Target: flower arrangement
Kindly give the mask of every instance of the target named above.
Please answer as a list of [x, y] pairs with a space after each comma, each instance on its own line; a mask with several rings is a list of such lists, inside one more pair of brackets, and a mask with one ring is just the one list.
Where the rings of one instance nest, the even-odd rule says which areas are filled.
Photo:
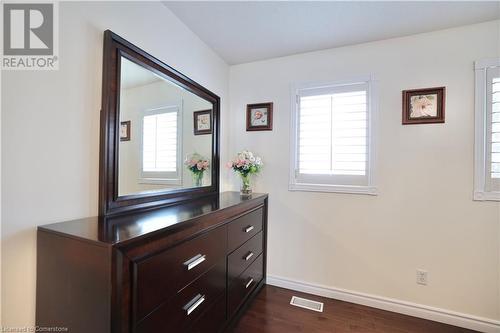
[[192, 172], [194, 185], [198, 187], [202, 186], [202, 182], [204, 171], [208, 170], [210, 165], [209, 160], [196, 153], [193, 154], [187, 157], [184, 163], [188, 170]]
[[250, 184], [250, 179], [251, 175], [259, 173], [261, 170], [263, 165], [262, 160], [260, 157], [254, 155], [251, 151], [245, 150], [239, 152], [235, 158], [230, 162], [226, 165], [232, 170], [240, 175], [242, 180], [241, 193], [243, 195], [250, 195], [252, 191]]

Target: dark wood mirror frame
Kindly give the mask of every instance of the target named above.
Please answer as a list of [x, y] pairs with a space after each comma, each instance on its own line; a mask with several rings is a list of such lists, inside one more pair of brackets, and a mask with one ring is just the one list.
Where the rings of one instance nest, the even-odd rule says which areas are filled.
[[[202, 86], [131, 43], [107, 29], [104, 34], [102, 97], [102, 107], [100, 121], [99, 204], [99, 216], [106, 216], [118, 214], [134, 210], [143, 210], [161, 206], [169, 205], [219, 192], [219, 152], [220, 132], [219, 128], [220, 98]], [[178, 189], [161, 192], [118, 196], [118, 164], [119, 133], [120, 65], [122, 56], [176, 84], [198, 96], [212, 103], [212, 141], [211, 186], [196, 188]]]

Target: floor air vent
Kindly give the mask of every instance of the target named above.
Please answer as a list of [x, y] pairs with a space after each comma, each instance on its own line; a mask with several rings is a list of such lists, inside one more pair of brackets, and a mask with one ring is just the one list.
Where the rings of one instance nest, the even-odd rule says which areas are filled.
[[323, 303], [321, 302], [314, 301], [299, 297], [293, 296], [289, 304], [299, 307], [318, 312], [323, 312]]

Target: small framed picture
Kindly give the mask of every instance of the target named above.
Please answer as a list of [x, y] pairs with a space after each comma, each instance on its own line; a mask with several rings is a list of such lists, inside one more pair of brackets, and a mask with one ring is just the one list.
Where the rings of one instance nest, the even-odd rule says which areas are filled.
[[131, 121], [124, 121], [120, 123], [120, 141], [130, 141], [131, 137]]
[[198, 135], [211, 134], [212, 132], [212, 110], [202, 110], [200, 111], [196, 111], [192, 114], [194, 114], [194, 135]]
[[445, 123], [445, 87], [435, 87], [437, 88], [432, 88], [409, 90], [402, 91], [403, 104], [402, 125], [410, 124]]
[[273, 114], [273, 102], [268, 102], [270, 103], [247, 104], [246, 125], [246, 131], [259, 131], [272, 130]]

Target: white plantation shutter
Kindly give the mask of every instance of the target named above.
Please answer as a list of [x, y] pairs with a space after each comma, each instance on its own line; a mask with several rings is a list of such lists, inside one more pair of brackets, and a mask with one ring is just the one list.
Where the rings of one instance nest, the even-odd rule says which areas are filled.
[[475, 161], [474, 198], [477, 200], [500, 200], [500, 59], [490, 59], [476, 62], [475, 66], [476, 78], [476, 87], [475, 96], [476, 100], [475, 151]]
[[144, 112], [142, 124], [142, 179], [161, 179], [168, 180], [179, 179], [180, 171], [179, 134], [178, 130], [179, 124], [179, 107], [167, 107]]
[[366, 172], [367, 134], [366, 117], [367, 111], [366, 90], [344, 93], [334, 93], [325, 95], [307, 96], [300, 96], [299, 107], [300, 120], [299, 127], [299, 173], [304, 174], [358, 175], [364, 176]]
[[490, 122], [491, 135], [487, 138], [491, 146], [490, 149], [490, 174], [492, 179], [500, 179], [500, 75], [496, 75], [490, 78], [491, 82], [491, 99], [492, 100], [488, 101], [491, 107], [491, 124]]
[[495, 67], [486, 69], [486, 132], [486, 171], [485, 189], [489, 192], [500, 192], [500, 67]]
[[177, 112], [171, 112], [145, 116], [143, 117], [143, 171], [150, 172], [176, 172], [177, 157], [176, 155], [177, 147]]
[[294, 145], [292, 153], [292, 160], [291, 190], [306, 190], [365, 193], [374, 194], [374, 189], [371, 185], [370, 136], [371, 132], [370, 105], [370, 80], [358, 82], [350, 82], [339, 84], [300, 87], [293, 90], [296, 100], [296, 105], [293, 119], [292, 138]]

